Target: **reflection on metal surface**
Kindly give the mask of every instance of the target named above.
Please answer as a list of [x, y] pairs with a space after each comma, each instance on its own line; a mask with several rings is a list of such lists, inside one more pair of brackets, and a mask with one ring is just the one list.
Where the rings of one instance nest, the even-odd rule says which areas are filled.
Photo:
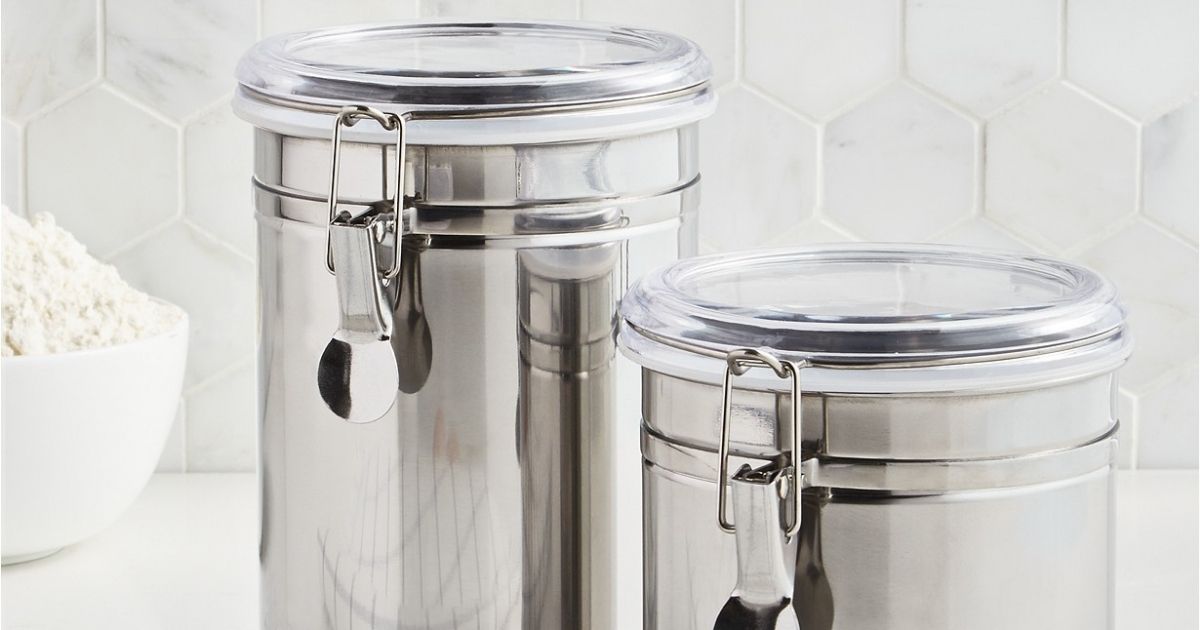
[[[334, 629], [370, 628], [425, 629], [467, 626], [490, 629], [511, 627], [519, 593], [513, 576], [501, 574], [495, 558], [489, 509], [486, 504], [487, 480], [477, 470], [461, 462], [462, 450], [442, 417], [435, 421], [433, 453], [438, 457], [427, 466], [386, 465], [375, 457], [360, 463], [358, 510], [348, 522], [350, 537], [338, 544], [332, 527], [317, 533], [322, 565], [321, 587], [324, 627]], [[403, 491], [407, 473], [433, 491], [409, 494]], [[443, 526], [449, 531], [432, 531]]]
[[525, 630], [548, 628], [612, 628], [614, 541], [613, 434], [615, 334], [615, 311], [623, 286], [620, 266], [623, 248], [619, 242], [600, 246], [523, 250], [517, 253], [517, 275], [520, 355], [519, 370], [518, 456], [521, 469]]
[[[960, 630], [1009, 630], [1017, 627], [1044, 630], [1090, 630], [1112, 628], [1112, 487], [1116, 421], [1112, 413], [1113, 375], [1106, 374], [1071, 383], [1057, 383], [1042, 389], [974, 395], [920, 397], [804, 395], [805, 414], [802, 516], [794, 567], [793, 607], [802, 630]], [[712, 521], [712, 505], [716, 500], [722, 388], [646, 370], [644, 376], [645, 611], [645, 630], [681, 630], [714, 626], [736, 583], [741, 549]], [[769, 464], [790, 447], [790, 436], [776, 430], [791, 415], [787, 393], [745, 390], [736, 392], [731, 466]], [[926, 457], [931, 443], [956, 457], [938, 460]], [[872, 457], [848, 457], [849, 453], [870, 453]]]
[[[425, 194], [432, 174], [444, 203], [462, 207], [414, 218], [432, 233], [402, 238], [401, 274], [386, 287], [394, 319], [392, 404], [377, 421], [353, 425], [331, 413], [313, 380], [323, 348], [338, 325], [337, 280], [325, 268], [325, 203], [310, 199], [259, 193], [261, 322], [260, 379], [262, 501], [261, 582], [263, 626], [272, 630], [537, 630], [557, 628], [616, 629], [614, 590], [618, 581], [637, 582], [637, 573], [618, 576], [614, 565], [615, 424], [636, 425], [636, 416], [616, 418], [617, 356], [613, 340], [617, 301], [628, 280], [694, 250], [696, 188], [627, 201], [622, 193], [695, 181], [694, 125], [647, 138], [502, 150], [485, 147], [439, 147], [435, 161], [450, 168], [435, 174], [424, 161], [428, 147], [410, 147], [417, 195]], [[318, 192], [328, 176], [328, 145], [258, 132], [258, 176]], [[342, 191], [376, 200], [394, 169], [393, 154], [380, 147], [343, 142]], [[609, 200], [581, 207], [536, 207], [542, 197], [603, 193]], [[384, 242], [379, 257], [392, 253]]]
[[822, 517], [821, 506], [827, 499], [828, 489], [810, 488], [801, 495], [801, 506], [803, 526], [799, 535], [794, 582], [794, 597], [796, 612], [802, 630], [829, 630], [833, 628], [835, 610], [834, 597], [829, 579], [825, 572], [822, 548]]
[[423, 239], [418, 236], [402, 239], [401, 268], [394, 311], [394, 330], [392, 342], [397, 364], [399, 387], [400, 392], [412, 394], [420, 390], [428, 378], [433, 358], [432, 337], [430, 331], [430, 325], [423, 306], [419, 251], [423, 248]]

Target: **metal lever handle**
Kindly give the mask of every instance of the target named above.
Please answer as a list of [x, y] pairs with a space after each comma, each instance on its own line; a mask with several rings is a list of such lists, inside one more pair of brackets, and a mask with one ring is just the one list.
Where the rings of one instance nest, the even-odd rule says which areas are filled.
[[317, 374], [319, 392], [331, 411], [343, 419], [357, 423], [371, 422], [383, 416], [394, 402], [399, 380], [396, 356], [390, 341], [393, 334], [392, 309], [377, 267], [376, 250], [386, 217], [371, 212], [355, 219], [343, 211], [330, 227], [331, 246], [341, 271], [335, 275], [339, 305], [339, 325], [320, 358]]
[[779, 495], [784, 489], [785, 470], [772, 463], [758, 469], [743, 465], [731, 480], [734, 510], [738, 523], [736, 534], [737, 564], [737, 581], [733, 591], [717, 617], [713, 630], [798, 630], [799, 621], [792, 603], [795, 581], [797, 537], [786, 536], [781, 517]]
[[788, 537], [794, 536], [801, 527], [799, 462], [801, 455], [802, 429], [802, 411], [800, 370], [809, 365], [807, 361], [793, 362], [780, 360], [764, 350], [744, 348], [731, 351], [726, 355], [726, 367], [723, 383], [723, 397], [719, 454], [718, 499], [718, 525], [725, 532], [734, 534], [735, 526], [727, 518], [729, 471], [729, 454], [731, 427], [732, 387], [732, 377], [742, 375], [754, 367], [768, 367], [780, 378], [789, 378], [791, 382], [791, 416], [792, 444], [787, 463], [780, 467], [784, 475], [783, 486], [780, 491], [780, 500], [790, 505], [790, 518], [787, 522], [786, 531]]

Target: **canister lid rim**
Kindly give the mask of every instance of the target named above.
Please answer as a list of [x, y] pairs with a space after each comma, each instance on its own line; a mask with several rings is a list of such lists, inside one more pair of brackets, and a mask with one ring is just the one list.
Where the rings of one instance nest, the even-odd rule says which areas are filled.
[[1112, 355], [1103, 360], [1123, 361], [1130, 347], [1124, 311], [1110, 282], [1087, 268], [1055, 259], [949, 246], [844, 244], [701, 257], [681, 261], [649, 274], [631, 289], [622, 306], [624, 345], [637, 345], [635, 360], [667, 368], [722, 370], [719, 362], [696, 362], [695, 357], [718, 358], [734, 348], [761, 348], [782, 360], [807, 361], [831, 374], [869, 370], [924, 370], [940, 379], [967, 365], [1026, 363], [1035, 373], [1050, 353], [1075, 360], [1083, 370], [1094, 370], [1098, 353]]
[[[460, 22], [432, 21], [350, 26], [279, 35], [263, 40], [244, 55], [235, 73], [241, 87], [235, 107], [241, 110], [252, 109], [246, 101], [260, 101], [255, 107], [307, 113], [330, 113], [345, 105], [366, 105], [399, 114], [417, 111], [453, 114], [521, 110], [532, 116], [554, 115], [583, 105], [605, 110], [643, 105], [661, 96], [664, 118], [678, 117], [682, 92], [696, 92], [695, 104], [706, 107], [711, 66], [699, 47], [685, 38], [657, 31], [585, 22]], [[587, 116], [577, 116], [582, 126]]]

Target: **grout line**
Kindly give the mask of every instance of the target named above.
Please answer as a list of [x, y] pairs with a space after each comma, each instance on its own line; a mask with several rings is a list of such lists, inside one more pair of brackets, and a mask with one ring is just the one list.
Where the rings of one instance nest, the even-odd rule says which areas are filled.
[[745, 75], [745, 16], [744, 18], [745, 5], [743, 0], [734, 0], [734, 82], [740, 82]]
[[180, 424], [181, 440], [180, 466], [181, 472], [188, 472], [188, 426], [186, 397], [181, 393], [178, 412]]
[[1196, 245], [1185, 237], [1176, 233], [1170, 228], [1162, 225], [1146, 216], [1139, 216], [1140, 221], [1146, 224], [1150, 227], [1179, 244], [1183, 245], [1193, 250], [1197, 249]]
[[186, 387], [183, 392], [183, 396], [191, 396], [241, 369], [248, 367], [253, 367], [256, 360], [254, 353], [249, 356], [243, 356], [235, 360], [229, 364], [217, 370], [203, 379]]
[[181, 124], [176, 130], [176, 167], [177, 171], [176, 178], [177, 187], [176, 211], [174, 216], [179, 219], [183, 218], [186, 206], [187, 184], [186, 143], [186, 128]]
[[223, 106], [230, 106], [233, 95], [233, 91], [223, 94], [219, 97], [207, 103], [179, 121], [179, 126], [184, 128], [217, 111]]
[[92, 77], [88, 81], [65, 92], [58, 97], [46, 103], [39, 109], [21, 119], [21, 124], [28, 126], [46, 117], [50, 114], [60, 109], [74, 99], [95, 88], [102, 87], [103, 79], [99, 77]]
[[1134, 154], [1134, 215], [1145, 216], [1144, 181], [1145, 173], [1144, 146], [1144, 138], [1146, 125], [1136, 124], [1134, 130], [1135, 141]]
[[30, 215], [28, 208], [27, 191], [27, 176], [27, 140], [26, 136], [28, 127], [10, 120], [6, 121], [15, 129], [14, 141], [16, 145], [14, 159], [16, 163], [12, 167], [15, 171], [15, 195], [16, 207], [12, 210], [28, 219]]
[[1140, 431], [1140, 398], [1132, 392], [1126, 389], [1118, 387], [1119, 395], [1123, 393], [1129, 400], [1130, 412], [1128, 436], [1130, 449], [1129, 466], [1129, 470], [1136, 470], [1139, 465]]
[[1131, 414], [1130, 443], [1129, 469], [1134, 470], [1140, 468], [1140, 421], [1141, 417], [1140, 402], [1137, 397], [1133, 397]]
[[995, 229], [1012, 239], [1025, 246], [1032, 251], [1045, 254], [1052, 252], [1038, 243], [1015, 231], [1008, 226], [987, 215], [982, 215], [978, 220], [987, 222]]
[[984, 218], [989, 219], [994, 224], [1019, 241], [1028, 245], [1035, 251], [1057, 257], [1066, 257], [1065, 249], [1049, 239], [1035, 232], [1026, 231], [995, 219], [992, 214], [985, 214]]
[[986, 202], [987, 182], [987, 122], [983, 120], [974, 120], [975, 130], [975, 145], [974, 156], [975, 160], [974, 171], [974, 193], [972, 218], [979, 218], [983, 216]]
[[805, 241], [805, 229], [811, 227], [821, 227], [839, 236], [843, 240], [849, 242], [864, 242], [844, 227], [829, 218], [810, 217], [798, 222], [790, 229], [785, 230], [780, 234], [766, 240], [766, 242], [774, 247], [790, 247], [796, 245], [798, 241]]
[[800, 221], [788, 226], [788, 229], [778, 231], [772, 236], [765, 239], [759, 244], [754, 246], [757, 249], [767, 249], [786, 248], [795, 246], [803, 241], [804, 230], [805, 226], [814, 222], [814, 219]]
[[114, 84], [105, 82], [100, 88], [105, 90], [164, 124], [173, 128], [182, 129], [180, 122], [171, 118], [135, 97], [126, 92], [118, 86]]
[[896, 69], [898, 76], [903, 77], [909, 76], [907, 54], [907, 45], [908, 41], [907, 32], [908, 10], [908, 4], [906, 0], [896, 0], [897, 4], [897, 50]]
[[1192, 240], [1187, 236], [1177, 233], [1174, 228], [1164, 223], [1155, 217], [1145, 214], [1140, 214], [1139, 218], [1144, 222], [1167, 234], [1188, 247], [1193, 250], [1197, 250], [1200, 244]]
[[991, 109], [975, 115], [983, 122], [988, 123], [1015, 109], [1037, 95], [1051, 90], [1056, 86], [1061, 84], [1061, 78], [1056, 73], [1034, 84], [1029, 88]]
[[96, 69], [97, 77], [102, 80], [106, 78], [107, 74], [107, 4], [106, 0], [96, 0], [96, 57], [97, 67]]
[[1085, 88], [1065, 78], [1063, 78], [1059, 84], [1083, 97], [1087, 100], [1098, 105], [1116, 115], [1120, 118], [1134, 125], [1140, 126], [1143, 122], [1136, 116], [1110, 103], [1089, 91]]
[[1072, 259], [1076, 259], [1084, 254], [1137, 223], [1139, 218], [1136, 212], [1130, 212], [1101, 229], [1094, 234], [1073, 245], [1059, 249], [1056, 254], [1060, 256]]
[[253, 257], [241, 251], [212, 232], [193, 221], [188, 214], [180, 217], [179, 221], [189, 229], [197, 233], [197, 234], [219, 246], [238, 258], [255, 266], [257, 261]]
[[976, 126], [982, 122], [981, 118], [969, 109], [957, 103], [951, 99], [920, 82], [913, 79], [905, 75], [897, 79], [896, 83], [906, 86], [915, 91], [925, 96], [934, 102], [966, 119]]
[[849, 240], [856, 242], [867, 242], [865, 239], [857, 235], [849, 228], [838, 221], [836, 217], [828, 215], [823, 215], [820, 217], [816, 218], [822, 225], [844, 236]]
[[893, 88], [897, 85], [905, 83], [905, 77], [897, 76], [888, 79], [846, 100], [839, 106], [831, 110], [822, 116], [814, 118], [818, 124], [826, 125], [847, 114], [879, 95]]
[[1065, 79], [1067, 75], [1067, 56], [1068, 12], [1068, 0], [1058, 0], [1059, 4], [1058, 45], [1057, 50], [1056, 70], [1058, 78]]
[[943, 227], [937, 230], [930, 236], [926, 240], [930, 242], [934, 242], [946, 236], [953, 231], [977, 219], [976, 216], [968, 215], [952, 221]]
[[1160, 119], [1181, 109], [1197, 99], [1198, 95], [1195, 91], [1182, 96], [1177, 97], [1156, 108], [1148, 115], [1142, 119], [1142, 123], [1147, 126], [1156, 122]]
[[818, 127], [822, 126], [821, 122], [804, 112], [796, 109], [792, 107], [750, 82], [742, 81], [728, 84], [729, 89], [734, 89], [739, 88], [765, 101], [776, 109], [780, 109], [784, 113], [802, 121], [810, 125]]
[[101, 256], [93, 254], [105, 262], [111, 264], [114, 259], [127, 253], [136, 247], [143, 243], [167, 230], [177, 219], [173, 216], [165, 219], [141, 234], [133, 237], [122, 245], [109, 252], [105, 253]]
[[264, 14], [264, 4], [265, 0], [256, 0], [254, 5], [255, 7], [255, 28], [256, 40], [261, 40], [264, 36], [264, 22], [263, 18]]
[[863, 239], [853, 233], [847, 228], [831, 218], [825, 218], [821, 219], [814, 219], [819, 223], [826, 228], [836, 233], [849, 241], [856, 242], [863, 242]]
[[820, 221], [825, 214], [826, 198], [826, 149], [825, 145], [826, 135], [826, 124], [816, 124], [814, 137], [815, 147], [814, 182], [813, 203], [810, 214], [814, 220]]

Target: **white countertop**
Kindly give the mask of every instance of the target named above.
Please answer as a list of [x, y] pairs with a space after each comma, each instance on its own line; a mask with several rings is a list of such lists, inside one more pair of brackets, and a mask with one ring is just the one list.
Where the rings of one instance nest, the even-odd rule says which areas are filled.
[[[134, 506], [116, 525], [98, 536], [43, 560], [4, 568], [0, 575], [3, 602], [0, 623], [5, 630], [115, 629], [128, 630], [257, 630], [256, 482], [251, 474], [157, 474]], [[1117, 630], [1195, 630], [1198, 626], [1198, 473], [1194, 471], [1137, 471], [1118, 474], [1117, 595]]]

